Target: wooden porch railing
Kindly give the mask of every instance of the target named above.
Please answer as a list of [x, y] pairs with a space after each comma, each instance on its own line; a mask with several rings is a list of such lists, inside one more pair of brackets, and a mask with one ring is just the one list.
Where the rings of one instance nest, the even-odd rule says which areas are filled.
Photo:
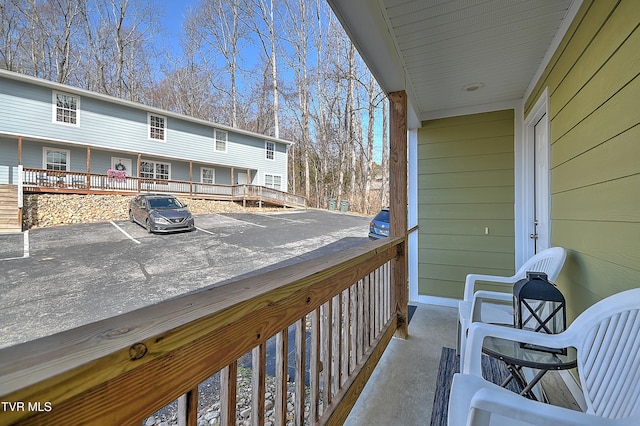
[[[253, 425], [264, 425], [267, 420], [282, 426], [292, 419], [295, 424], [340, 424], [344, 421], [402, 319], [396, 312], [395, 288], [393, 268], [404, 268], [404, 238], [388, 238], [218, 287], [206, 289], [115, 317], [33, 341], [0, 350], [0, 401], [13, 403], [0, 415], [0, 424], [141, 424], [146, 418], [173, 401], [178, 400], [178, 425], [196, 425], [200, 383], [218, 373], [220, 378], [220, 425], [236, 425], [239, 382], [237, 378], [244, 354], [251, 353], [251, 401], [250, 420]], [[265, 407], [267, 360], [274, 357], [275, 361], [275, 396], [273, 411]], [[287, 382], [289, 355], [295, 359], [295, 367]], [[267, 342], [275, 336], [275, 350], [267, 353]], [[289, 332], [295, 332], [294, 348], [288, 347]], [[293, 394], [293, 410], [287, 413], [288, 397]]]
[[278, 205], [293, 207], [306, 207], [306, 197], [255, 185], [227, 185], [200, 183], [196, 182], [156, 179], [150, 179], [126, 176], [122, 177], [111, 175], [24, 168], [23, 175], [23, 184], [26, 191], [41, 192], [96, 193], [136, 193], [143, 192], [168, 193], [180, 195], [199, 196], [220, 200], [247, 201], [260, 201]]

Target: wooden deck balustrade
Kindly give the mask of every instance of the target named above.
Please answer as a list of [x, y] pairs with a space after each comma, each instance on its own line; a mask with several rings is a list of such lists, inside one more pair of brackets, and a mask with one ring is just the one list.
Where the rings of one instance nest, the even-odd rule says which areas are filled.
[[95, 194], [132, 194], [144, 192], [165, 193], [207, 198], [218, 200], [263, 202], [274, 205], [293, 207], [306, 207], [306, 197], [257, 185], [228, 185], [158, 179], [150, 179], [127, 176], [123, 177], [106, 174], [98, 174], [78, 172], [56, 171], [41, 169], [24, 168], [23, 177], [24, 190], [28, 192]]
[[[404, 322], [397, 306], [407, 302], [396, 301], [397, 288], [406, 285], [393, 283], [395, 268], [404, 268], [405, 239], [387, 238], [217, 287], [208, 288], [118, 316], [53, 335], [0, 350], [0, 401], [24, 403], [24, 410], [5, 410], [0, 417], [0, 424], [141, 424], [145, 418], [178, 398], [179, 424], [197, 425], [198, 385], [215, 374], [220, 373], [220, 417], [222, 425], [236, 425], [238, 359], [252, 351], [251, 421], [253, 425], [265, 425], [265, 387], [268, 340], [276, 335], [274, 424], [286, 425], [287, 390], [294, 388], [294, 424], [342, 424], [399, 325]], [[295, 370], [287, 384], [288, 355], [295, 357]], [[295, 330], [295, 348], [288, 348], [288, 330]], [[305, 417], [305, 404], [311, 405]]]

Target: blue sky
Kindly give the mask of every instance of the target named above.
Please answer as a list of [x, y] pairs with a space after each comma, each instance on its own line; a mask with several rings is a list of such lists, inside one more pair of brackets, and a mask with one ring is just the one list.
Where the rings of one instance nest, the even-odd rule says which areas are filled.
[[[163, 8], [163, 14], [161, 17], [161, 24], [164, 30], [160, 38], [171, 47], [174, 59], [180, 57], [182, 50], [180, 43], [180, 39], [182, 36], [182, 29], [187, 13], [198, 4], [202, 0], [156, 0], [156, 4]], [[248, 44], [243, 45], [243, 56], [244, 60], [256, 58], [259, 53], [255, 53], [255, 48]], [[248, 69], [252, 68], [252, 64], [242, 63]]]
[[164, 11], [161, 22], [166, 31], [163, 35], [169, 42], [171, 42], [175, 52], [177, 53], [181, 51], [179, 43], [179, 39], [181, 35], [183, 22], [188, 10], [198, 3], [198, 0], [156, 0], [159, 6], [160, 4]]

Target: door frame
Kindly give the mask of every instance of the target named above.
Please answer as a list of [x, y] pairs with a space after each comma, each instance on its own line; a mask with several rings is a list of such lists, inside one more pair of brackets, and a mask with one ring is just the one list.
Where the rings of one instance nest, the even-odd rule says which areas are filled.
[[[524, 262], [534, 254], [534, 247], [533, 240], [529, 237], [534, 231], [534, 207], [535, 189], [534, 182], [535, 134], [534, 130], [537, 123], [546, 115], [547, 119], [547, 141], [539, 152], [538, 161], [541, 161], [544, 169], [549, 170], [550, 125], [549, 114], [549, 98], [548, 87], [536, 102], [525, 119], [523, 125], [523, 134], [520, 145], [516, 150], [516, 227], [515, 231], [516, 253], [516, 269], [520, 267]], [[539, 228], [539, 232], [546, 232], [551, 243], [550, 202], [550, 172], [544, 176], [540, 176], [540, 196], [538, 200], [540, 204], [540, 210], [547, 213], [546, 226], [543, 230]]]

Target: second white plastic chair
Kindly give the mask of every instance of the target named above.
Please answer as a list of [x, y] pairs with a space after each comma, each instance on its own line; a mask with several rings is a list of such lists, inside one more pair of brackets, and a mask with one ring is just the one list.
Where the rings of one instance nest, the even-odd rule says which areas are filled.
[[[521, 279], [525, 278], [528, 271], [546, 273], [549, 281], [553, 282], [557, 279], [566, 258], [566, 250], [561, 247], [552, 247], [535, 255], [525, 262], [513, 276], [509, 277], [475, 274], [467, 275], [465, 283], [464, 298], [459, 304], [458, 341], [458, 353], [461, 357], [461, 369], [462, 366], [467, 337], [468, 328], [473, 321], [500, 324], [513, 324], [512, 296], [513, 285]], [[492, 291], [476, 291], [477, 282], [490, 282], [491, 284], [504, 287], [504, 292]]]

